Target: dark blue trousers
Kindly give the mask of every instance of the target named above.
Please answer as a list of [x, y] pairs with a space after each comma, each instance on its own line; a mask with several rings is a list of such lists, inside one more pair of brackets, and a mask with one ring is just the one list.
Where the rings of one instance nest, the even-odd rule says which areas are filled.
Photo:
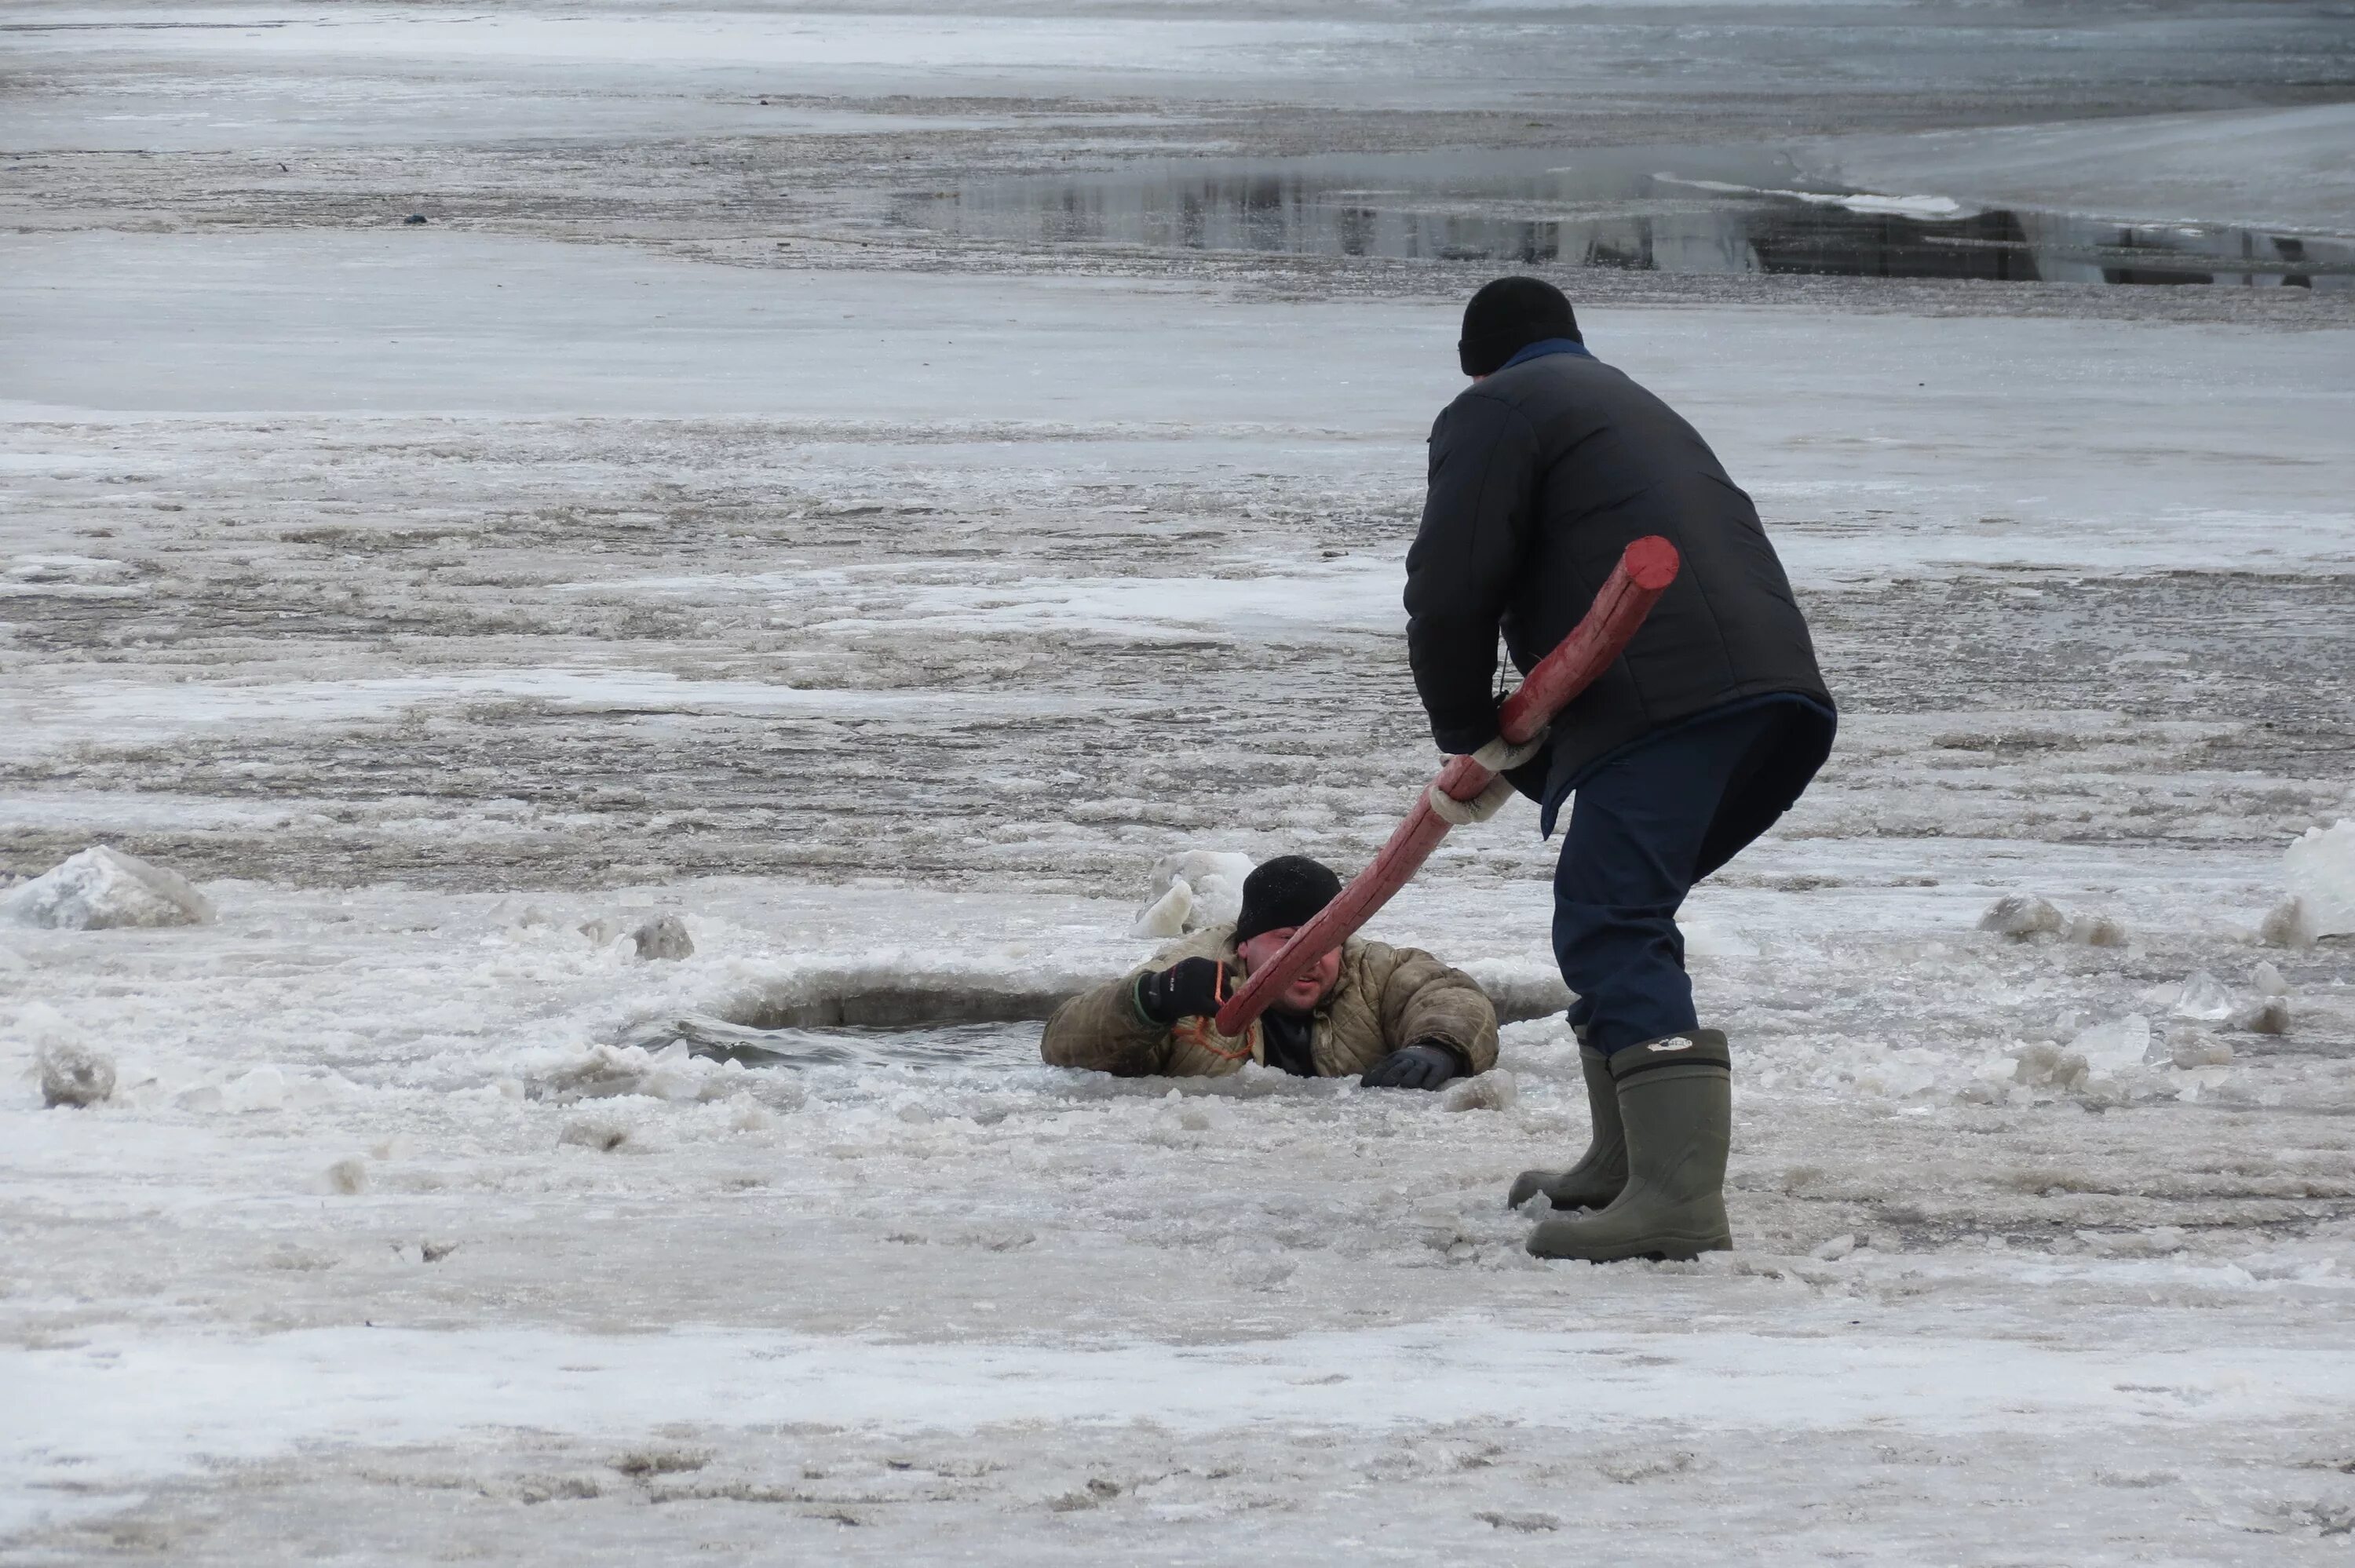
[[1836, 721], [1830, 711], [1805, 699], [1785, 698], [1744, 705], [1645, 738], [1604, 759], [1577, 782], [1555, 883], [1554, 945], [1561, 973], [1577, 999], [1568, 1015], [1593, 1047], [1606, 1054], [1693, 1029], [1698, 1024], [1676, 914], [1689, 890], [1762, 833], [1794, 803], [1828, 756]]

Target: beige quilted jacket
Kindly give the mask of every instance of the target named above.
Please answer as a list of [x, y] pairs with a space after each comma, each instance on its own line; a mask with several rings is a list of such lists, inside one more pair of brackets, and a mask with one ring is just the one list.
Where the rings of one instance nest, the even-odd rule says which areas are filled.
[[[1474, 980], [1422, 950], [1354, 939], [1345, 943], [1337, 984], [1315, 1012], [1311, 1053], [1317, 1076], [1360, 1075], [1397, 1049], [1425, 1038], [1442, 1040], [1459, 1049], [1478, 1074], [1496, 1063], [1498, 1034], [1492, 1003]], [[1247, 1061], [1265, 1062], [1257, 1022], [1241, 1038], [1219, 1035], [1207, 1019], [1188, 1019], [1168, 1027], [1146, 1021], [1134, 1007], [1134, 988], [1138, 976], [1196, 956], [1216, 956], [1228, 967], [1231, 987], [1243, 978], [1229, 924], [1205, 929], [1165, 949], [1142, 969], [1062, 1003], [1046, 1023], [1041, 1055], [1050, 1065], [1100, 1070], [1118, 1075], [1202, 1076], [1232, 1074]]]

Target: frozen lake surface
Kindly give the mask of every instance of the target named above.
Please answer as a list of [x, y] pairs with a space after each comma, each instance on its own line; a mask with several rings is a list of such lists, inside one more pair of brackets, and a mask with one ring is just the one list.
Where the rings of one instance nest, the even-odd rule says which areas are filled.
[[[0, 1563], [921, 1562], [2339, 1563], [2355, 1514], [2346, 1349], [2355, 1309], [2355, 951], [2278, 938], [2294, 839], [2355, 813], [2355, 300], [2341, 287], [2124, 288], [2044, 269], [2032, 280], [1671, 269], [1610, 266], [1565, 273], [1593, 347], [1686, 411], [1758, 501], [1817, 630], [1844, 723], [1833, 765], [1778, 831], [1695, 895], [1686, 921], [1703, 1007], [1735, 1043], [1734, 1253], [1690, 1265], [1540, 1266], [1500, 1200], [1515, 1171], [1575, 1152], [1584, 1111], [1547, 943], [1549, 852], [1524, 807], [1453, 837], [1371, 930], [1462, 963], [1504, 1003], [1503, 1092], [1487, 1107], [1278, 1075], [1124, 1083], [1039, 1065], [1033, 1019], [1152, 948], [1128, 933], [1156, 858], [1186, 847], [1365, 861], [1435, 764], [1403, 661], [1397, 592], [1464, 295], [1503, 261], [1330, 246], [1325, 185], [1417, 168], [1621, 170], [1580, 223], [1779, 208], [1783, 189], [2325, 243], [2344, 233], [2355, 27], [2329, 6], [1594, 5], [1430, 13], [1337, 5], [1050, 7], [887, 16], [649, 7], [261, 10], [33, 5], [10, 15], [0, 238], [0, 876], [27, 877], [105, 842], [195, 878], [218, 917], [183, 928], [0, 934]], [[1206, 165], [1304, 171], [1283, 245], [1082, 244], [1020, 221], [985, 237], [904, 220], [947, 191], [1136, 192]], [[90, 1110], [44, 1109], [36, 1054], [74, 1045], [113, 1059], [116, 1094]], [[2007, 940], [1977, 922], [2019, 891], [2123, 941]], [[641, 960], [630, 933], [667, 916], [694, 953]], [[1753, 145], [1767, 163], [1658, 164], [1654, 149]], [[1967, 222], [1819, 203], [1828, 223]]]

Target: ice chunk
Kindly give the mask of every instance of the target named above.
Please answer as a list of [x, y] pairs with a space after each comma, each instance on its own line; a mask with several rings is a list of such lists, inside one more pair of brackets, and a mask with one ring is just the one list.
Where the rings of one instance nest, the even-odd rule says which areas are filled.
[[2309, 829], [2287, 847], [2283, 857], [2286, 887], [2304, 910], [2306, 929], [2315, 938], [2355, 934], [2355, 819], [2340, 819], [2328, 829]]
[[682, 921], [677, 916], [665, 916], [638, 927], [634, 935], [637, 957], [646, 960], [680, 960], [692, 956], [695, 950], [693, 942]]
[[2087, 1056], [2078, 1051], [2067, 1051], [2045, 1042], [2025, 1045], [2017, 1054], [2013, 1073], [2014, 1083], [2031, 1088], [2051, 1086], [2067, 1092], [2081, 1086], [2090, 1071]]
[[2289, 988], [2278, 967], [2268, 960], [2260, 960], [2254, 968], [2252, 976], [2252, 988], [2262, 996], [2277, 998], [2288, 996]]
[[1455, 1112], [1483, 1109], [1500, 1111], [1511, 1107], [1518, 1097], [1518, 1085], [1511, 1072], [1497, 1069], [1451, 1084], [1442, 1093], [1442, 1106], [1444, 1110]]
[[340, 1195], [356, 1195], [365, 1191], [368, 1183], [368, 1168], [364, 1160], [356, 1156], [337, 1160], [329, 1166], [322, 1175], [322, 1182], [327, 1192]]
[[2153, 1033], [2149, 1020], [2142, 1014], [2131, 1014], [2111, 1022], [2095, 1025], [2079, 1033], [2070, 1044], [2070, 1050], [2083, 1058], [2091, 1072], [2112, 1074], [2145, 1064], [2153, 1045]]
[[60, 929], [97, 929], [167, 927], [204, 923], [213, 919], [214, 909], [205, 897], [180, 874], [101, 844], [77, 853], [45, 874], [0, 895], [0, 916], [21, 925]]
[[2268, 912], [2259, 927], [2259, 939], [2266, 945], [2295, 949], [2311, 948], [2318, 936], [2302, 898], [2291, 895]]
[[222, 1108], [240, 1113], [279, 1109], [284, 1105], [285, 1085], [282, 1074], [275, 1066], [262, 1065], [250, 1070], [223, 1087], [221, 1095]]
[[2171, 1063], [2180, 1070], [2227, 1065], [2233, 1060], [2233, 1053], [2230, 1044], [2211, 1038], [2191, 1037], [2178, 1041], [2171, 1047]]
[[37, 1058], [45, 1105], [50, 1107], [85, 1107], [105, 1102], [115, 1091], [117, 1077], [114, 1062], [101, 1051], [68, 1038], [51, 1038], [39, 1046]]
[[1838, 1261], [1857, 1250], [1859, 1244], [1859, 1237], [1853, 1233], [1844, 1233], [1819, 1245], [1808, 1254], [1813, 1258], [1822, 1261]]
[[1174, 938], [1183, 934], [1194, 906], [1190, 886], [1182, 879], [1177, 879], [1162, 895], [1140, 913], [1131, 928], [1131, 936], [1161, 938]]
[[1977, 928], [2017, 939], [2062, 931], [2066, 921], [2059, 908], [2044, 898], [2031, 895], [2015, 894], [1999, 898], [1981, 917]]
[[2233, 1011], [2232, 996], [2211, 972], [2200, 969], [2186, 979], [2171, 1010], [2171, 1017], [2192, 1022], [2219, 1022], [2230, 1017]]
[[2290, 1011], [2286, 1000], [2278, 996], [2265, 996], [2236, 1011], [2227, 1022], [2227, 1027], [2236, 1031], [2277, 1035], [2288, 1033], [2290, 1022]]
[[[1138, 936], [1172, 936], [1234, 920], [1240, 914], [1242, 885], [1255, 866], [1249, 855], [1232, 852], [1189, 850], [1166, 855], [1156, 862], [1148, 881], [1148, 903], [1132, 931]], [[1175, 926], [1168, 929], [1146, 929], [1149, 922], [1158, 927], [1169, 925], [1174, 916]]]
[[559, 1146], [578, 1146], [602, 1152], [611, 1152], [627, 1146], [631, 1136], [628, 1128], [618, 1122], [602, 1118], [584, 1118], [569, 1123], [560, 1130]]
[[2077, 945], [2099, 948], [2124, 948], [2126, 944], [2126, 934], [2123, 924], [2112, 916], [2080, 914], [2070, 920], [2065, 935], [2068, 941]]

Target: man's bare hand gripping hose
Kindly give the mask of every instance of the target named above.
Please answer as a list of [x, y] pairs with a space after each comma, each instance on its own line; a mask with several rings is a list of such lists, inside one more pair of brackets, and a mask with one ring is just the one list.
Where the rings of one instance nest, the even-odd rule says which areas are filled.
[[1502, 773], [1534, 756], [1555, 715], [1618, 659], [1653, 606], [1678, 574], [1679, 556], [1666, 538], [1647, 535], [1630, 544], [1580, 623], [1536, 666], [1499, 710], [1500, 735], [1478, 751], [1449, 760], [1373, 861], [1220, 1008], [1213, 1025], [1221, 1035], [1239, 1036], [1304, 969], [1359, 929], [1412, 876], [1451, 827], [1491, 817], [1512, 790]]

